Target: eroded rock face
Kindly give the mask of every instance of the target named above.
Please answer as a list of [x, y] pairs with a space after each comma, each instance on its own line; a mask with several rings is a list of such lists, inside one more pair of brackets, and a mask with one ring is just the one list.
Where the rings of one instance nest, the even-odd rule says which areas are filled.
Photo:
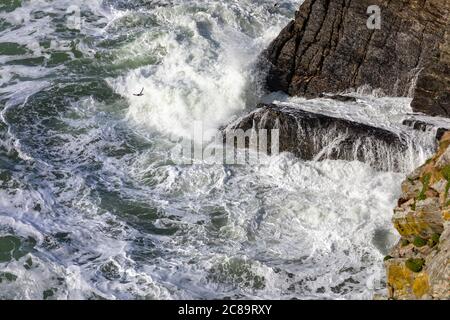
[[387, 130], [348, 120], [310, 112], [295, 108], [272, 104], [260, 104], [256, 110], [227, 127], [225, 131], [232, 131], [238, 129], [246, 131], [250, 129], [265, 129], [270, 130], [279, 128], [279, 151], [292, 153], [303, 160], [320, 160], [324, 159], [355, 160], [363, 161], [380, 170], [397, 170], [401, 167], [402, 161], [401, 155], [408, 147], [405, 141], [396, 134]]
[[439, 150], [427, 163], [413, 172], [402, 185], [403, 194], [394, 212], [393, 223], [402, 237], [399, 243], [394, 247], [386, 264], [389, 298], [398, 299], [450, 299], [450, 156], [450, 132], [446, 132], [441, 139]]
[[[272, 91], [283, 91], [289, 94], [310, 97], [318, 97], [322, 92], [335, 93], [369, 84], [374, 89], [382, 89], [385, 94], [393, 96], [415, 96], [412, 105], [414, 110], [433, 115], [450, 116], [450, 25], [449, 21], [450, 0], [305, 0], [295, 18], [280, 34], [263, 56], [270, 61], [267, 82], [268, 89]], [[381, 29], [368, 29], [367, 24], [367, 8], [372, 5], [378, 5], [381, 9]]]

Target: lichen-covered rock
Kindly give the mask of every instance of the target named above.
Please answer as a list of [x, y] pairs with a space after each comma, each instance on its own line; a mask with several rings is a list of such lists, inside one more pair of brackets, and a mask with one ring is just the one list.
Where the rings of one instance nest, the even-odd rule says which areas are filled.
[[402, 297], [407, 298], [430, 298], [429, 291], [430, 293], [430, 283], [428, 274], [423, 271], [415, 272], [408, 268], [406, 259], [392, 259], [386, 262], [387, 274], [387, 279], [389, 286], [389, 297], [394, 298], [392, 297], [398, 298]]
[[[403, 96], [413, 95], [412, 109], [432, 115], [450, 116], [450, 22], [450, 0], [398, 0], [394, 1], [382, 0], [304, 0], [295, 18], [280, 34], [270, 46], [264, 56], [269, 62], [267, 82], [268, 89], [272, 91], [282, 90], [289, 94], [310, 97], [316, 97], [324, 92], [335, 93], [369, 84], [373, 89], [381, 89], [386, 95]], [[378, 5], [381, 10], [381, 29], [372, 29], [367, 27], [367, 8], [372, 5]]]
[[391, 259], [385, 261], [387, 275], [388, 297], [394, 299], [450, 299], [450, 205], [449, 201], [450, 175], [450, 131], [442, 136], [439, 149], [434, 157], [408, 177], [402, 187], [403, 194], [397, 208], [394, 211], [393, 222], [402, 238], [390, 253]]
[[443, 221], [438, 198], [429, 198], [422, 201], [416, 200], [411, 202], [411, 201], [400, 207], [397, 207], [394, 211], [393, 222], [396, 228], [403, 237], [413, 242], [416, 236], [421, 236], [427, 238], [436, 233], [442, 233], [443, 229]]

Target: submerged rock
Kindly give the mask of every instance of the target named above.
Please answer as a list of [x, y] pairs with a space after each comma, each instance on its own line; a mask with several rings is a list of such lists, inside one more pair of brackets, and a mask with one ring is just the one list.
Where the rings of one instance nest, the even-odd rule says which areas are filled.
[[[402, 200], [394, 211], [393, 222], [396, 228], [402, 237], [400, 241], [393, 249], [390, 254], [393, 258], [385, 262], [387, 273], [389, 298], [400, 299], [450, 299], [450, 204], [449, 200], [450, 180], [450, 158], [446, 156], [450, 151], [450, 132], [446, 132], [442, 137], [439, 150], [427, 163], [414, 172], [403, 184], [402, 188], [403, 192]], [[405, 238], [411, 245], [404, 245]]]
[[357, 160], [365, 162], [380, 170], [398, 170], [402, 164], [401, 154], [407, 150], [408, 146], [405, 140], [400, 136], [390, 131], [365, 124], [290, 107], [272, 104], [260, 104], [256, 110], [228, 126], [225, 131], [256, 129], [279, 130], [279, 152], [290, 152], [304, 160], [320, 160], [324, 159]]
[[[399, 1], [371, 0], [305, 0], [296, 14], [295, 20], [288, 25], [273, 42], [263, 56], [269, 63], [267, 86], [270, 91], [283, 91], [291, 95], [316, 97], [325, 92], [337, 93], [349, 89], [368, 85], [390, 96], [414, 96], [412, 106], [414, 110], [433, 115], [450, 116], [450, 26], [449, 22], [450, 4], [449, 0], [421, 0]], [[369, 29], [367, 23], [369, 16], [368, 7], [377, 4], [381, 10], [381, 29]]]

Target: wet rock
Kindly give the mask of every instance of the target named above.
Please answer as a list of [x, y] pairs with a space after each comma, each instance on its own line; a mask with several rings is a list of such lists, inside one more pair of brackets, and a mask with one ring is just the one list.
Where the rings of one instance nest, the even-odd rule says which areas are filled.
[[430, 130], [431, 127], [432, 129], [432, 125], [423, 121], [422, 121], [415, 119], [406, 119], [401, 123], [406, 126], [407, 126], [416, 130], [419, 130], [424, 132]]
[[434, 124], [425, 121], [412, 118], [408, 118], [408, 119], [403, 120], [402, 124], [413, 129], [418, 130], [423, 132], [435, 130], [436, 134], [436, 139], [437, 141], [441, 140], [441, 139], [443, 135], [446, 131], [450, 130], [450, 127], [445, 127], [437, 126]]
[[[291, 95], [318, 97], [322, 92], [338, 93], [350, 88], [356, 88], [366, 85], [392, 96], [415, 96], [412, 105], [413, 109], [431, 115], [439, 115], [450, 116], [450, 59], [449, 22], [450, 2], [446, 0], [421, 0], [399, 1], [371, 0], [306, 0], [302, 4], [296, 16], [272, 43], [262, 57], [268, 61], [267, 87], [271, 91], [283, 91]], [[367, 28], [367, 8], [372, 5], [378, 5], [381, 10], [381, 29], [371, 29]]]
[[246, 131], [252, 128], [256, 130], [265, 129], [269, 130], [274, 129], [279, 129], [279, 152], [290, 152], [299, 157], [306, 160], [338, 159], [343, 160], [358, 160], [367, 163], [380, 170], [396, 170], [400, 166], [398, 154], [406, 150], [407, 146], [403, 138], [392, 132], [365, 124], [321, 114], [309, 112], [296, 108], [271, 104], [260, 104], [256, 110], [228, 126], [225, 130], [229, 132], [239, 129]]

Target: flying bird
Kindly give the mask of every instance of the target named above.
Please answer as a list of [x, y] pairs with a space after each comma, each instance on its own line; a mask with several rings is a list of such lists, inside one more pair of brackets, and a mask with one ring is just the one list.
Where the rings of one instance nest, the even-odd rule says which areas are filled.
[[139, 94], [132, 94], [135, 96], [140, 97], [144, 95], [143, 93], [144, 89], [143, 87], [141, 91]]

